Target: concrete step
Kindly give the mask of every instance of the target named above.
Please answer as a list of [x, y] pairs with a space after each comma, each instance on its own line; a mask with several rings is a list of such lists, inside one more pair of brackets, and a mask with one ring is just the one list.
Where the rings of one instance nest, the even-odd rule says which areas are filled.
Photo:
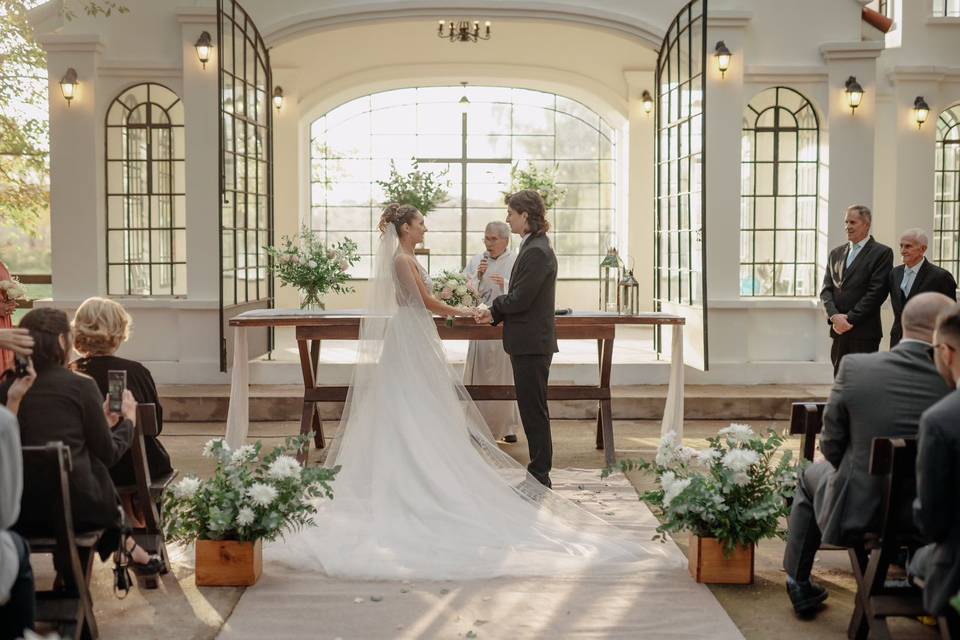
[[[686, 385], [685, 390], [685, 418], [689, 420], [744, 420], [759, 419], [780, 420], [789, 419], [791, 403], [795, 401], [824, 400], [829, 392], [829, 385], [782, 384], [774, 385]], [[229, 385], [160, 385], [159, 390], [166, 422], [225, 422], [229, 401]], [[302, 385], [250, 385], [250, 419], [257, 422], [299, 420], [302, 412]], [[612, 387], [613, 418], [619, 420], [642, 420], [659, 419], [662, 415], [667, 389], [666, 385], [626, 385]], [[550, 401], [551, 417], [559, 419], [595, 419], [597, 414], [596, 401]], [[338, 420], [342, 409], [342, 403], [319, 403], [318, 407], [323, 421]], [[569, 384], [568, 381], [555, 380], [556, 384]]]

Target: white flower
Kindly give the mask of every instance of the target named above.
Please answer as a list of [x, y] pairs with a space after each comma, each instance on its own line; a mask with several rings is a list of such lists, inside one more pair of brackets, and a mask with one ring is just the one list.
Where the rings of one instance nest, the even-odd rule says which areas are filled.
[[687, 446], [683, 446], [676, 450], [675, 454], [677, 459], [683, 463], [688, 463], [697, 456], [698, 452], [697, 450]]
[[711, 466], [714, 461], [720, 456], [720, 452], [712, 448], [708, 448], [706, 449], [698, 450], [696, 453], [696, 462], [700, 465], [707, 467]]
[[282, 479], [295, 477], [299, 477], [301, 471], [301, 467], [295, 458], [284, 455], [277, 457], [269, 466], [268, 474], [271, 478]]
[[445, 284], [448, 289], [454, 290], [459, 286], [459, 282], [456, 280], [451, 278], [447, 280]]
[[255, 482], [247, 491], [247, 495], [256, 506], [265, 507], [271, 504], [278, 496], [278, 491], [272, 486], [263, 483]]
[[255, 519], [255, 514], [251, 508], [244, 506], [239, 509], [236, 519], [237, 524], [242, 527], [252, 524]]
[[337, 254], [335, 250], [331, 249], [327, 249], [326, 252], [326, 256], [327, 258], [332, 260]]
[[318, 265], [317, 261], [312, 259], [311, 259], [307, 262], [307, 266], [312, 269], [317, 267]]
[[343, 271], [346, 271], [349, 267], [349, 262], [345, 259], [341, 259], [338, 263], [339, 268]]
[[656, 464], [661, 467], [668, 466], [673, 460], [678, 443], [678, 438], [676, 432], [670, 430], [662, 439], [658, 447], [655, 459]]
[[725, 453], [722, 460], [724, 467], [737, 474], [745, 472], [753, 465], [759, 462], [760, 458], [758, 453], [752, 450], [746, 449], [732, 449]]
[[718, 432], [719, 436], [725, 436], [728, 440], [732, 440], [738, 444], [742, 444], [748, 442], [754, 438], [755, 434], [751, 428], [747, 425], [734, 423]]
[[664, 491], [663, 506], [668, 507], [672, 501], [684, 491], [691, 483], [691, 479], [687, 478], [681, 479], [677, 479], [674, 473], [667, 471], [660, 477], [661, 486]]
[[201, 484], [199, 479], [192, 477], [186, 477], [174, 485], [172, 489], [175, 497], [182, 499], [189, 498], [195, 495]]
[[229, 447], [223, 438], [213, 438], [215, 439], [208, 440], [204, 446], [202, 453], [203, 456], [210, 458], [214, 457], [214, 448], [217, 443], [220, 443], [224, 451], [229, 451]]
[[256, 448], [252, 445], [243, 445], [232, 453], [230, 461], [231, 465], [237, 465], [249, 460], [252, 460], [256, 454]]

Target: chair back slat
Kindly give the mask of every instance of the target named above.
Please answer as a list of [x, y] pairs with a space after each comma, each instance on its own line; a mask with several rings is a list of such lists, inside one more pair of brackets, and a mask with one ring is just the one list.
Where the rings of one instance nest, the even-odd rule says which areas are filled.
[[826, 403], [820, 402], [794, 402], [791, 407], [790, 434], [801, 436], [801, 458], [809, 461], [813, 460], [816, 444], [816, 438], [822, 429], [823, 415]]

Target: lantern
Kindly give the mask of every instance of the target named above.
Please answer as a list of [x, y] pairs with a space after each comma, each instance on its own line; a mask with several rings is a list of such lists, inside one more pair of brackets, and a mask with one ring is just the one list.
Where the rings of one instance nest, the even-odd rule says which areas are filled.
[[639, 310], [638, 298], [639, 296], [639, 285], [633, 274], [633, 270], [627, 270], [624, 276], [620, 281], [618, 287], [618, 313], [628, 315], [637, 315]]
[[608, 250], [606, 255], [600, 264], [600, 310], [605, 311], [616, 312], [618, 307], [617, 300], [618, 292], [617, 290], [622, 269], [622, 263], [615, 247], [611, 246]]

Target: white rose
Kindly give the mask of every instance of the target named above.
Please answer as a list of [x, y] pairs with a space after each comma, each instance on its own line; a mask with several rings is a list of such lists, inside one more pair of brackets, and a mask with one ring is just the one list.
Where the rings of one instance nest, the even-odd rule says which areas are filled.
[[455, 290], [459, 285], [458, 281], [454, 279], [448, 279], [446, 283], [446, 287], [452, 290]]
[[262, 507], [267, 507], [278, 497], [278, 491], [273, 487], [264, 483], [254, 482], [247, 491], [247, 495], [255, 505]]
[[461, 285], [455, 288], [456, 293], [462, 296], [467, 294], [468, 290], [466, 286], [462, 285]]
[[290, 456], [282, 455], [277, 458], [269, 465], [268, 472], [269, 476], [276, 479], [282, 479], [295, 477], [299, 477], [301, 470], [300, 466], [296, 459]]
[[255, 519], [255, 514], [251, 508], [244, 506], [239, 509], [236, 519], [237, 524], [242, 527], [252, 524]]
[[346, 271], [349, 267], [349, 262], [345, 259], [341, 259], [338, 264], [338, 265], [342, 271]]
[[186, 477], [173, 486], [173, 490], [175, 497], [182, 499], [190, 498], [196, 494], [200, 487], [201, 483], [199, 479], [192, 477]]

